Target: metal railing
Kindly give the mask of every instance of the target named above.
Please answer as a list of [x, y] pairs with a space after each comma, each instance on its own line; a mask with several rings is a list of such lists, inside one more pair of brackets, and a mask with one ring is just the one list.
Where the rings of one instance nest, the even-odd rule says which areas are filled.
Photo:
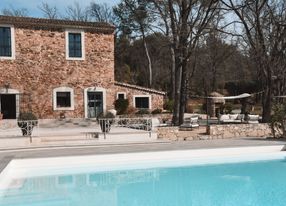
[[39, 124], [37, 120], [22, 121], [12, 120], [0, 120], [0, 137], [5, 137], [3, 138], [12, 137], [29, 137], [30, 141], [31, 143], [32, 141], [32, 137], [40, 136], [39, 135]]
[[[123, 128], [130, 129], [125, 133], [133, 133], [131, 132], [138, 133], [148, 133], [150, 138], [151, 138], [152, 132], [152, 118], [99, 118], [98, 121], [100, 127], [102, 132], [104, 135], [104, 139], [106, 139], [106, 135], [112, 130], [114, 130], [114, 128]], [[117, 132], [111, 132], [114, 134]]]

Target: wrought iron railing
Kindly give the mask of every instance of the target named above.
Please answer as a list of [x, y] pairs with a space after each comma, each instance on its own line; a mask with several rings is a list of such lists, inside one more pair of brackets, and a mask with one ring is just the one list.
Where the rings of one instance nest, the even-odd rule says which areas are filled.
[[[109, 132], [110, 134], [111, 129], [114, 131], [114, 128], [127, 128], [137, 133], [149, 133], [149, 137], [151, 137], [152, 133], [152, 119], [150, 118], [99, 118], [98, 121], [100, 127], [102, 132], [104, 135], [104, 139], [106, 139], [106, 136]], [[114, 132], [111, 133], [116, 133], [116, 131]]]
[[37, 120], [22, 121], [10, 120], [0, 120], [0, 137], [22, 137], [20, 136], [28, 137], [30, 138], [30, 142], [32, 142], [32, 137], [40, 136], [39, 135], [39, 125]]

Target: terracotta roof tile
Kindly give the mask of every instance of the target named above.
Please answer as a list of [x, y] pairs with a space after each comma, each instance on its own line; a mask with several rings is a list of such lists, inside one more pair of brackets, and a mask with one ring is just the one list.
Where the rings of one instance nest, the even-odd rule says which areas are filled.
[[24, 28], [45, 29], [67, 29], [65, 28], [74, 29], [83, 29], [89, 31], [100, 33], [105, 33], [110, 34], [114, 33], [115, 29], [116, 28], [112, 25], [108, 23], [100, 22], [89, 22], [73, 21], [69, 20], [53, 19], [36, 18], [26, 17], [22, 17], [6, 16], [0, 15], [0, 24], [11, 24], [15, 26], [16, 27]]
[[129, 88], [143, 91], [152, 93], [162, 95], [166, 95], [166, 92], [161, 91], [149, 88], [139, 86], [135, 85], [132, 85], [127, 83], [119, 82], [115, 82], [115, 85], [118, 86], [125, 87]]

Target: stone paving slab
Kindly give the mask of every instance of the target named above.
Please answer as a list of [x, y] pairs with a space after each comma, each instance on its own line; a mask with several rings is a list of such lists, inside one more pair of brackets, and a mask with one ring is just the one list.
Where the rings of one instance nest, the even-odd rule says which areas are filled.
[[130, 153], [141, 152], [167, 151], [172, 150], [181, 150], [204, 149], [223, 148], [240, 147], [261, 146], [282, 145], [286, 145], [286, 140], [264, 140], [253, 138], [243, 138], [239, 139], [212, 140], [207, 140], [172, 142], [166, 142], [164, 143], [160, 142], [156, 143], [140, 144], [117, 144], [111, 145], [81, 146], [57, 147], [35, 148], [20, 149], [8, 150], [0, 150], [0, 172], [7, 164], [7, 159], [12, 158], [20, 159], [25, 158], [42, 158], [47, 157], [70, 156], [92, 155], [103, 154]]

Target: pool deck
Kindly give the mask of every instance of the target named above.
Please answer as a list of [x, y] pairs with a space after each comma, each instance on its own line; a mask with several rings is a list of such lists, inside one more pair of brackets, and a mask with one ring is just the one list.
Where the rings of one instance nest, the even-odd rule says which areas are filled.
[[48, 157], [75, 156], [104, 154], [130, 153], [141, 152], [168, 151], [179, 150], [205, 149], [224, 148], [239, 147], [262, 146], [285, 145], [286, 141], [285, 139], [281, 140], [267, 140], [252, 138], [243, 138], [239, 139], [215, 140], [182, 141], [182, 142], [156, 142], [144, 144], [144, 143], [121, 144], [105, 145], [79, 146], [74, 145], [66, 147], [48, 147], [4, 150], [0, 150], [0, 173], [12, 159], [39, 158]]

